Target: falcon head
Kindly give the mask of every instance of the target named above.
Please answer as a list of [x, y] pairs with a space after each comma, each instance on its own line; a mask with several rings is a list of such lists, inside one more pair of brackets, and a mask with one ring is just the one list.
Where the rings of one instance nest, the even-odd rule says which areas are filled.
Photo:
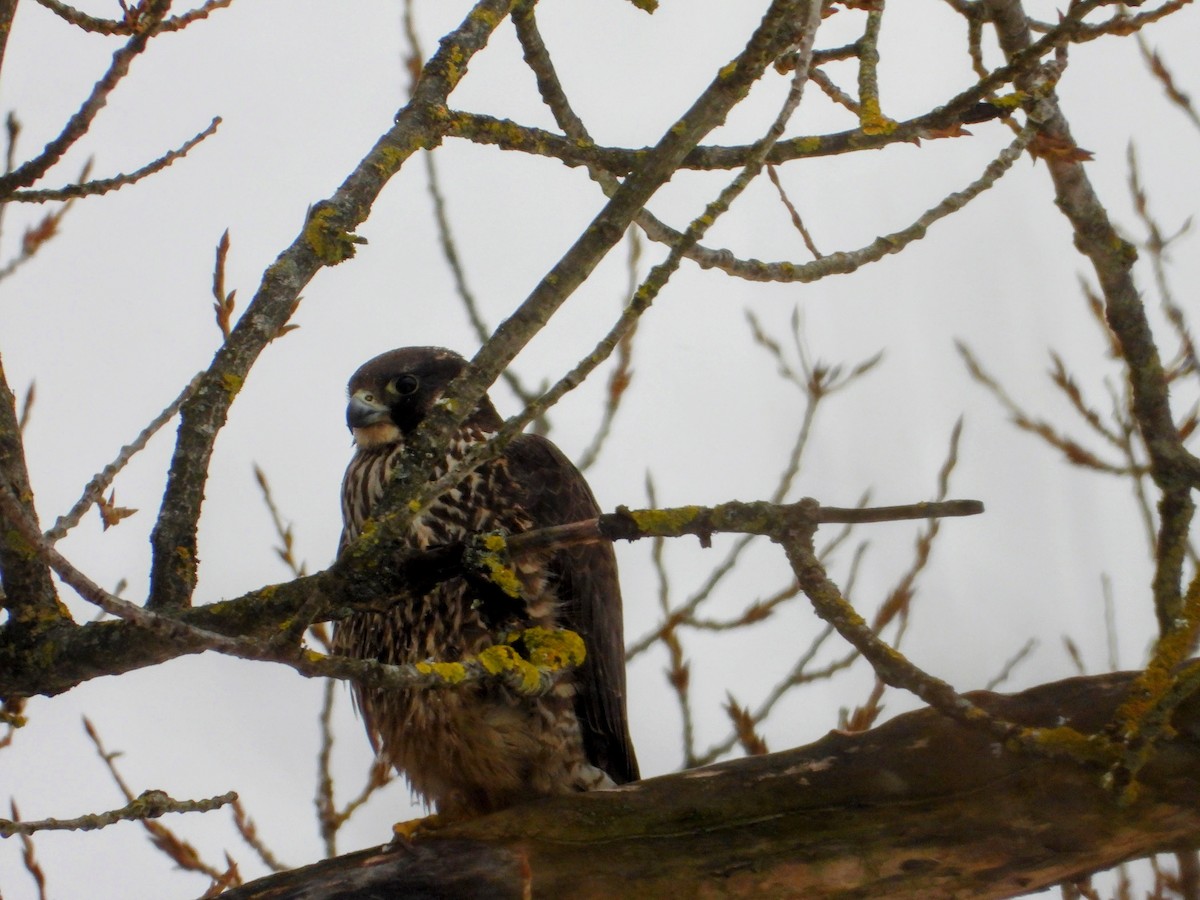
[[[386, 352], [372, 359], [359, 368], [350, 379], [348, 389], [347, 423], [359, 448], [366, 449], [399, 442], [422, 422], [446, 387], [467, 365], [466, 360], [453, 351], [434, 347], [407, 347]], [[493, 428], [502, 421], [486, 395], [468, 421]]]

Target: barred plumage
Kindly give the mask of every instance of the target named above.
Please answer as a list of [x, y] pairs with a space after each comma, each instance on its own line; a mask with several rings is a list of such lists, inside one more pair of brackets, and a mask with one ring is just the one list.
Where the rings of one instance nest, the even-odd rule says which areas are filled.
[[[333, 642], [337, 653], [395, 663], [453, 661], [474, 655], [512, 630], [533, 626], [569, 628], [584, 637], [587, 661], [547, 697], [526, 698], [497, 683], [451, 690], [394, 692], [354, 689], [373, 747], [406, 776], [415, 793], [446, 816], [486, 813], [531, 797], [611, 786], [638, 778], [637, 767], [626, 724], [620, 595], [614, 555], [609, 545], [587, 545], [521, 561], [517, 571], [523, 588], [519, 599], [479, 596], [461, 577], [445, 582], [424, 596], [400, 597], [387, 613], [360, 613], [338, 624]], [[583, 477], [549, 440], [522, 434], [496, 459], [479, 467], [421, 514], [408, 537], [420, 549], [463, 539], [471, 533], [500, 529], [510, 533], [594, 517], [599, 511]], [[342, 507], [344, 527], [339, 553], [358, 536], [382, 494], [406, 435], [418, 426], [444, 388], [466, 365], [462, 358], [444, 349], [417, 347], [390, 351], [368, 362], [351, 378], [348, 422], [359, 446], [343, 480]], [[436, 478], [502, 421], [485, 397], [450, 445]]]

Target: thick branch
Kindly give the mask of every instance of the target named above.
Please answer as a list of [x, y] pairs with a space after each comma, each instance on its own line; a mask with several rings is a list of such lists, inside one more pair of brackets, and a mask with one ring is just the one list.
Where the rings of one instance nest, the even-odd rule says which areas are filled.
[[[0, 598], [10, 615], [8, 638], [15, 641], [19, 634], [36, 632], [67, 620], [67, 613], [59, 604], [50, 575], [50, 570], [45, 561], [38, 558], [31, 545], [22, 538], [7, 516], [0, 515]], [[9, 388], [3, 367], [0, 361], [0, 491], [10, 491], [23, 515], [35, 523], [36, 517], [14, 394]]]
[[[208, 649], [226, 649], [205, 639], [205, 634], [256, 640], [276, 648], [282, 630], [300, 620], [303, 624], [341, 618], [356, 610], [388, 608], [399, 596], [425, 592], [438, 583], [460, 576], [485, 581], [491, 572], [515, 558], [580, 543], [657, 536], [697, 535], [704, 539], [715, 533], [772, 534], [787, 526], [853, 521], [884, 521], [979, 513], [983, 507], [976, 501], [952, 501], [870, 509], [823, 507], [810, 499], [797, 504], [739, 503], [660, 510], [622, 510], [587, 521], [509, 536], [497, 557], [483, 558], [493, 552], [474, 543], [446, 545], [415, 554], [402, 538], [380, 537], [376, 543], [358, 541], [338, 562], [323, 572], [255, 590], [236, 599], [168, 614], [133, 608], [142, 615], [84, 625], [62, 624], [27, 642], [16, 642], [5, 628], [0, 628], [0, 697], [59, 694], [90, 678], [129, 671]], [[281, 651], [295, 649], [289, 646], [267, 656], [313, 675], [311, 667]], [[61, 576], [73, 583], [73, 574], [55, 554]]]
[[[1144, 790], [1138, 802], [1120, 807], [1100, 785], [1100, 772], [1064, 760], [1036, 759], [1005, 750], [985, 735], [956, 725], [930, 709], [909, 713], [866, 733], [833, 733], [808, 747], [656, 778], [615, 790], [541, 801], [434, 832], [396, 849], [366, 851], [264, 879], [228, 893], [231, 900], [312, 896], [420, 896], [423, 885], [447, 896], [604, 898], [633, 896], [742, 897], [1001, 898], [1029, 892], [1138, 856], [1200, 844], [1200, 701], [1192, 697], [1175, 715], [1177, 734], [1142, 772]], [[1029, 726], [1052, 728], [1063, 719], [1086, 733], [1102, 728], [1128, 689], [1133, 675], [1124, 673], [1054, 682], [1010, 697], [981, 691], [968, 696], [988, 713]]]

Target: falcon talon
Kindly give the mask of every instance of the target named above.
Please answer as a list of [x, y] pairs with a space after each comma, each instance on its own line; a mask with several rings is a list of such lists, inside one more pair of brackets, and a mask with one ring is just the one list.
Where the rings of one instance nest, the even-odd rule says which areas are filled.
[[[600, 510], [583, 476], [550, 440], [534, 434], [518, 434], [495, 457], [475, 467], [450, 490], [415, 511], [405, 539], [409, 550], [423, 551], [435, 546], [465, 545], [464, 563], [473, 552], [476, 565], [422, 593], [390, 598], [387, 610], [357, 612], [335, 625], [334, 653], [413, 667], [428, 677], [450, 682], [466, 671], [462, 665], [432, 660], [475, 661], [495, 678], [462, 680], [435, 692], [420, 687], [392, 691], [355, 684], [355, 697], [373, 747], [406, 777], [413, 792], [444, 817], [459, 818], [492, 812], [538, 796], [562, 795], [636, 781], [639, 771], [627, 727], [621, 604], [615, 557], [609, 542], [549, 550], [512, 565], [505, 536], [598, 517]], [[341, 556], [365, 530], [405, 453], [409, 439], [443, 399], [447, 386], [468, 368], [463, 357], [442, 348], [410, 347], [387, 352], [366, 363], [350, 378], [346, 421], [357, 448], [343, 478]], [[504, 421], [485, 395], [469, 410], [456, 410], [461, 424], [448, 436], [428, 478], [438, 480], [500, 429]], [[317, 209], [310, 224], [321, 239], [321, 222], [334, 225]]]
[[415, 819], [394, 823], [392, 827], [393, 839], [391, 843], [395, 845], [403, 845], [410, 844], [418, 835], [433, 831], [447, 823], [441, 821], [437, 813]]

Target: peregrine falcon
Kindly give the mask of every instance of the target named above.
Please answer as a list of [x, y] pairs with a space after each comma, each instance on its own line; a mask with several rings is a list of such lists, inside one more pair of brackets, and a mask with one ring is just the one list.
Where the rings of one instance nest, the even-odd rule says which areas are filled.
[[[613, 547], [603, 543], [556, 549], [516, 563], [521, 596], [496, 599], [464, 577], [454, 577], [424, 594], [398, 596], [389, 611], [357, 613], [336, 625], [333, 648], [340, 654], [392, 663], [450, 662], [472, 657], [516, 630], [537, 626], [575, 631], [585, 642], [586, 660], [544, 696], [527, 697], [498, 682], [466, 684], [443, 689], [388, 691], [355, 686], [355, 697], [374, 749], [406, 777], [415, 794], [446, 818], [488, 813], [535, 797], [610, 787], [638, 779], [638, 769], [627, 726], [621, 600]], [[495, 459], [480, 466], [416, 517], [406, 539], [415, 550], [456, 542], [476, 533], [498, 530], [513, 533], [593, 518], [600, 510], [583, 476], [552, 442], [540, 436], [522, 433]], [[437, 347], [408, 347], [387, 352], [366, 363], [349, 379], [347, 421], [357, 448], [344, 476], [342, 495], [343, 527], [339, 555], [358, 537], [382, 495], [403, 445], [466, 362], [460, 355]], [[502, 420], [486, 395], [452, 438], [432, 478], [441, 478], [467, 451], [499, 429]]]

